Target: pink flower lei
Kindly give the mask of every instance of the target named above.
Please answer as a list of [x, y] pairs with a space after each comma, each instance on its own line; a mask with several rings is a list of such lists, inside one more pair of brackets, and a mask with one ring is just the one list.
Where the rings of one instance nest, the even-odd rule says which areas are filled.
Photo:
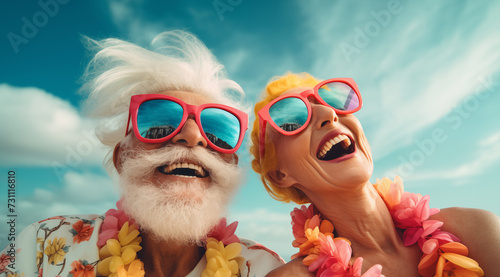
[[[99, 232], [97, 245], [99, 248], [99, 254], [100, 260], [97, 266], [98, 276], [125, 277], [141, 277], [145, 276], [144, 265], [137, 257], [137, 252], [143, 248], [139, 245], [142, 241], [138, 227], [134, 220], [128, 217], [122, 209], [122, 199], [116, 203], [117, 209], [111, 209], [106, 212], [104, 221]], [[240, 239], [234, 234], [237, 227], [238, 222], [234, 222], [228, 225], [225, 217], [220, 219], [219, 223], [209, 232], [205, 241], [207, 264], [202, 276], [220, 276], [221, 272], [227, 273], [230, 272], [230, 277], [236, 277], [239, 273], [239, 268], [237, 263], [241, 250]]]
[[[439, 209], [429, 207], [430, 197], [404, 191], [402, 180], [397, 176], [393, 182], [389, 178], [378, 179], [374, 186], [386, 204], [396, 227], [403, 230], [403, 242], [406, 247], [417, 243], [423, 253], [418, 268], [419, 274], [423, 276], [482, 276], [485, 274], [476, 261], [468, 257], [468, 250], [457, 237], [450, 233], [440, 230], [443, 222], [435, 220], [429, 220], [430, 216], [438, 213]], [[291, 244], [300, 249], [292, 258], [304, 257], [303, 262], [308, 268], [310, 272], [315, 272], [317, 276], [341, 276], [374, 277], [382, 276], [382, 265], [373, 266], [361, 275], [361, 270], [363, 258], [359, 257], [351, 263], [352, 250], [348, 239], [333, 236], [334, 227], [332, 223], [322, 217], [318, 210], [312, 205], [295, 208], [291, 213], [293, 234], [295, 239]]]

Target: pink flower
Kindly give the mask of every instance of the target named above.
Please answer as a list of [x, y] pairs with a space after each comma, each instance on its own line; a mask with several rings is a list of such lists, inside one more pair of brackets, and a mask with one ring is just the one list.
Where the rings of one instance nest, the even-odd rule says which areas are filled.
[[218, 224], [209, 232], [208, 237], [211, 237], [216, 239], [219, 241], [223, 242], [224, 245], [228, 245], [235, 242], [240, 242], [239, 238], [234, 234], [236, 230], [238, 224], [237, 220], [229, 225], [227, 225], [227, 223], [226, 218], [222, 218]]
[[105, 214], [105, 218], [100, 230], [99, 237], [97, 244], [98, 247], [103, 247], [108, 239], [116, 239], [121, 228], [128, 220], [131, 227], [135, 222], [134, 220], [129, 218], [125, 213], [122, 208], [122, 199], [116, 203], [118, 210], [114, 209], [108, 210]]
[[292, 246], [295, 247], [300, 248], [300, 252], [293, 256], [297, 256], [308, 255], [309, 250], [307, 250], [309, 247], [305, 245], [309, 243], [315, 243], [311, 238], [311, 234], [307, 235], [306, 233], [309, 229], [309, 233], [313, 232], [317, 227], [319, 232], [325, 235], [333, 237], [334, 226], [327, 220], [321, 220], [321, 214], [315, 209], [313, 205], [309, 205], [309, 208], [304, 205], [299, 209], [295, 208], [291, 213], [293, 234], [296, 239], [292, 242]]
[[383, 276], [381, 273], [382, 268], [379, 264], [372, 267], [361, 276], [361, 270], [363, 259], [359, 256], [352, 265], [350, 261], [352, 254], [352, 250], [349, 243], [343, 239], [333, 239], [327, 235], [320, 238], [320, 244], [321, 244], [319, 256], [309, 267], [309, 271], [313, 272], [317, 270], [317, 276], [324, 277], [331, 277], [335, 276], [344, 277], [378, 277]]
[[314, 206], [310, 204], [307, 208], [304, 204], [299, 208], [301, 209], [295, 208], [294, 209], [290, 214], [292, 218], [292, 224], [293, 234], [296, 240], [298, 238], [303, 238], [305, 235], [305, 231], [304, 226], [307, 219], [311, 219], [314, 215]]
[[7, 267], [10, 262], [10, 257], [6, 254], [2, 254], [0, 257], [0, 273], [4, 272], [6, 267]]
[[427, 220], [430, 216], [435, 214], [439, 212], [439, 209], [435, 208], [429, 209], [429, 203], [430, 197], [427, 195], [423, 197], [419, 194], [404, 192], [401, 198], [401, 202], [397, 205], [394, 206], [392, 211], [391, 211], [396, 227], [402, 229], [406, 229], [416, 227], [422, 227], [422, 223]]
[[414, 227], [406, 229], [403, 235], [403, 241], [405, 246], [409, 246], [414, 244], [415, 243], [419, 240], [424, 240], [433, 233], [438, 230], [438, 228], [442, 226], [443, 222], [436, 220], [427, 220], [423, 222], [422, 223], [422, 227]]

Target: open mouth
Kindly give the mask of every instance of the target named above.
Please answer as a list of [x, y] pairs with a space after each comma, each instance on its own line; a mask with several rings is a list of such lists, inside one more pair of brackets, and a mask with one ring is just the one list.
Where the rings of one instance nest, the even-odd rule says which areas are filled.
[[317, 153], [318, 159], [328, 161], [334, 160], [345, 156], [351, 154], [355, 151], [355, 144], [351, 137], [347, 135], [343, 134], [338, 134], [338, 135], [330, 139], [324, 143], [322, 147], [320, 147]]
[[184, 163], [175, 163], [168, 165], [158, 167], [158, 171], [163, 174], [168, 175], [172, 175], [191, 178], [201, 178], [208, 177], [210, 174], [199, 165], [183, 162]]

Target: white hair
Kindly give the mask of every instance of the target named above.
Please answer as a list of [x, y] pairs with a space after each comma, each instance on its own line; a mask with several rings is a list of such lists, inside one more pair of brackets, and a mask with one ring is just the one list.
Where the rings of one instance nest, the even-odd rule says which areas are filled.
[[90, 62], [83, 77], [85, 81], [81, 91], [89, 95], [84, 104], [84, 108], [91, 117], [97, 117], [100, 121], [95, 133], [102, 143], [111, 148], [104, 162], [109, 173], [113, 172], [112, 161], [112, 151], [114, 146], [124, 138], [127, 122], [130, 99], [131, 95], [154, 93], [170, 90], [177, 90], [194, 92], [202, 94], [220, 103], [243, 109], [241, 100], [244, 93], [241, 87], [235, 82], [227, 78], [224, 68], [202, 42], [192, 34], [181, 30], [174, 30], [159, 34], [152, 42], [149, 50], [125, 41], [111, 38], [98, 41], [85, 37], [89, 48], [96, 49], [97, 53]]

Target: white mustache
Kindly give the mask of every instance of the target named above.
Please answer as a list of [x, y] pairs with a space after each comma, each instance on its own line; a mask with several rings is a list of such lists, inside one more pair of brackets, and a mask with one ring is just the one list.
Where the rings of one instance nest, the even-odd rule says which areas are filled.
[[[179, 145], [171, 144], [158, 149], [146, 150], [142, 149], [122, 152], [122, 162], [129, 158], [135, 161], [132, 163], [123, 163], [122, 174], [127, 175], [131, 170], [135, 172], [142, 172], [144, 177], [153, 173], [158, 167], [188, 160], [199, 164], [204, 170], [208, 172], [212, 180], [221, 184], [227, 184], [229, 180], [232, 176], [241, 174], [241, 170], [237, 168], [234, 163], [229, 163], [224, 160], [216, 153], [202, 147], [187, 147]], [[228, 173], [227, 168], [237, 171]], [[128, 168], [127, 165], [131, 165], [135, 168]], [[230, 185], [236, 185], [234, 183]]]

